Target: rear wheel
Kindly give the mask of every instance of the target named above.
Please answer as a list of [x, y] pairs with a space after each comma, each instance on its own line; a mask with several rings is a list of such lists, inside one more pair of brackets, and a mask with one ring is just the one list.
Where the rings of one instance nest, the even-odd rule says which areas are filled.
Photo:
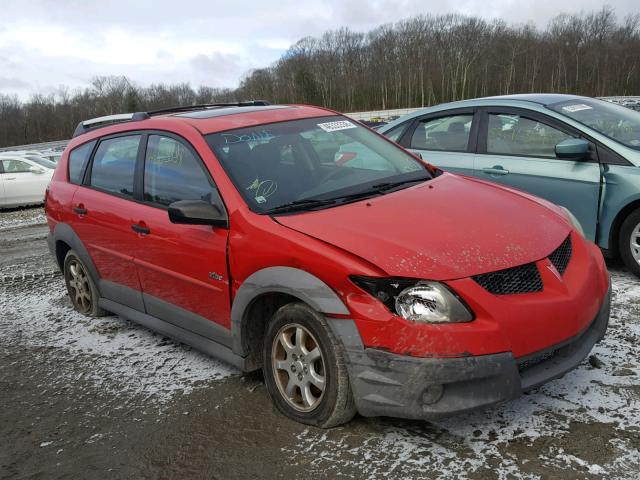
[[618, 246], [621, 258], [628, 269], [636, 275], [640, 277], [640, 209], [637, 209], [627, 216], [620, 229]]
[[69, 250], [65, 258], [63, 272], [68, 293], [74, 308], [78, 312], [91, 317], [98, 317], [106, 315], [108, 313], [97, 305], [99, 297], [97, 289], [88, 271], [87, 267], [73, 250]]
[[341, 344], [337, 340], [328, 326], [324, 317], [304, 304], [295, 303], [283, 306], [275, 313], [267, 326], [263, 350], [263, 368], [266, 386], [277, 408], [285, 415], [299, 422], [324, 428], [335, 426], [349, 421], [356, 413]]

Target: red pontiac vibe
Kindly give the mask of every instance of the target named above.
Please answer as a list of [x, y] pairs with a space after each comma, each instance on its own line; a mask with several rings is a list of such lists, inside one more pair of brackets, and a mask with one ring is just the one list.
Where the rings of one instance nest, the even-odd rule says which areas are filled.
[[[205, 105], [98, 118], [80, 123], [56, 170], [46, 197], [50, 249], [62, 270], [74, 309], [91, 317], [115, 313], [191, 345], [247, 371], [261, 369], [276, 408], [293, 420], [327, 428], [348, 421], [355, 414], [430, 419], [505, 402], [576, 367], [607, 330], [610, 300], [609, 278], [599, 248], [583, 238], [579, 224], [567, 210], [525, 193], [437, 170], [378, 134], [337, 113], [317, 107], [246, 102], [237, 104]], [[342, 146], [359, 154], [343, 162]]]

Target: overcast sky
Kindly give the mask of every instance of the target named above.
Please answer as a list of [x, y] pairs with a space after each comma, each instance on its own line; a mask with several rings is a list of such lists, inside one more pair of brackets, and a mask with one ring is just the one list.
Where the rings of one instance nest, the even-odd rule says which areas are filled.
[[50, 93], [60, 85], [83, 87], [95, 75], [125, 75], [139, 84], [189, 82], [195, 86], [201, 85], [235, 87], [248, 69], [270, 65], [293, 43], [304, 36], [316, 36], [327, 30], [346, 26], [356, 31], [366, 31], [380, 24], [392, 22], [418, 14], [461, 13], [491, 18], [501, 18], [513, 23], [534, 23], [543, 27], [549, 19], [559, 13], [596, 10], [608, 2], [620, 17], [640, 11], [639, 0], [562, 0], [313, 0], [247, 1], [185, 0], [2, 0], [0, 21], [0, 93], [17, 93], [23, 100], [33, 93]]

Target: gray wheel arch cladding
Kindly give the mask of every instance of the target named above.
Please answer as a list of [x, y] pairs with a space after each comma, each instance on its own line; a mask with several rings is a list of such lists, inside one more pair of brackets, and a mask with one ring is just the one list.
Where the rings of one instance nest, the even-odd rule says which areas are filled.
[[[99, 289], [99, 274], [88, 252], [76, 232], [66, 223], [58, 223], [50, 235], [50, 248], [52, 254], [56, 257], [56, 245], [58, 241], [62, 241], [71, 247], [71, 249], [75, 251], [87, 268], [97, 288]], [[61, 264], [61, 270], [63, 267]]]
[[242, 329], [246, 311], [254, 300], [267, 293], [285, 293], [297, 298], [319, 312], [326, 314], [348, 315], [349, 311], [337, 294], [325, 283], [315, 276], [303, 270], [291, 267], [278, 266], [265, 268], [255, 272], [246, 279], [240, 287], [234, 299], [231, 311], [231, 325], [233, 340], [233, 351], [240, 355], [246, 355], [242, 342]]

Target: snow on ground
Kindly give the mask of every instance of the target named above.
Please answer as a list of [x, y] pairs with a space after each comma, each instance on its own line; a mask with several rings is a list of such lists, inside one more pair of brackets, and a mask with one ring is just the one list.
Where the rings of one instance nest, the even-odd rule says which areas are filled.
[[46, 223], [46, 217], [42, 208], [25, 208], [23, 209], [16, 209], [1, 211], [0, 218], [0, 232], [18, 227], [27, 226]]
[[[175, 393], [188, 393], [201, 384], [240, 373], [232, 367], [116, 316], [112, 316], [95, 319], [85, 317], [72, 309], [61, 276], [56, 276], [46, 287], [20, 295], [13, 295], [0, 289], [0, 310], [3, 314], [0, 320], [0, 339], [5, 342], [9, 339], [22, 345], [63, 349], [70, 358], [79, 358], [82, 363], [92, 362], [92, 369], [84, 375], [106, 388], [117, 388], [119, 393], [127, 392], [148, 396], [151, 401], [169, 401]], [[19, 330], [15, 331], [15, 325], [19, 325]]]

